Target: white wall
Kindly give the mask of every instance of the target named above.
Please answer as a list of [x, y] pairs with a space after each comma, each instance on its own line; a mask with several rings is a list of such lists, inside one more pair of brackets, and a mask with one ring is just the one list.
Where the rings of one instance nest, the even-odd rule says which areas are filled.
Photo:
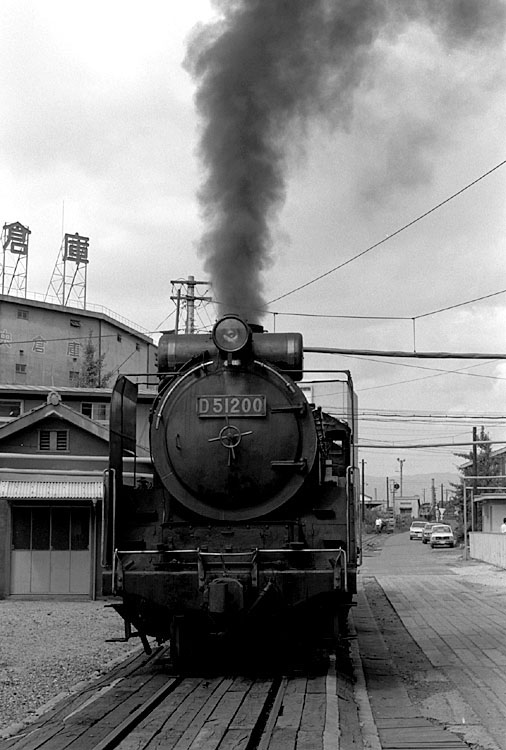
[[472, 532], [469, 534], [470, 548], [470, 557], [506, 569], [506, 534], [481, 532]]

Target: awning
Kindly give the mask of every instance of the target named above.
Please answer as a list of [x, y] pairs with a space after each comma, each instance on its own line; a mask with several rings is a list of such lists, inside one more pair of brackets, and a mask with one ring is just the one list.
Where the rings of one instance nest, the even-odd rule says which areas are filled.
[[28, 499], [39, 500], [90, 500], [94, 502], [103, 499], [103, 481], [34, 481], [8, 480], [0, 482], [0, 497], [12, 500], [24, 500]]
[[506, 495], [504, 492], [492, 493], [486, 493], [474, 495], [473, 499], [474, 503], [483, 502], [490, 502], [495, 501], [499, 503], [506, 503]]

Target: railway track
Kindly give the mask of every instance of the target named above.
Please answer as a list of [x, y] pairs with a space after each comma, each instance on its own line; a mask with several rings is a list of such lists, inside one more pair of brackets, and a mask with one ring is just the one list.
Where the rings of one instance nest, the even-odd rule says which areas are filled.
[[0, 742], [0, 750], [162, 750], [211, 750], [218, 747], [222, 750], [287, 750], [305, 748], [313, 750], [329, 750], [336, 747], [339, 719], [335, 663], [332, 656], [325, 668], [310, 674], [258, 676], [191, 675], [183, 676], [170, 674], [165, 654], [161, 651], [139, 667], [121, 676], [111, 675], [90, 693], [81, 695], [16, 737]]

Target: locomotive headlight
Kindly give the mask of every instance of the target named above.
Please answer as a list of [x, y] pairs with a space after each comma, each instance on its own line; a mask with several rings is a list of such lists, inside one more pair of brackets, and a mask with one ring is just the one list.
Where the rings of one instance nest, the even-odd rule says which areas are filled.
[[235, 353], [244, 349], [249, 342], [251, 337], [251, 333], [250, 329], [244, 321], [235, 316], [227, 316], [218, 321], [214, 327], [212, 336], [215, 344], [219, 350], [225, 353]]

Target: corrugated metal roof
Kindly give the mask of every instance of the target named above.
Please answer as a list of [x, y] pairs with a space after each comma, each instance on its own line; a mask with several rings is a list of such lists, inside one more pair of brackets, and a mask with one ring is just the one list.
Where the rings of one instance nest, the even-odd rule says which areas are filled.
[[0, 481], [0, 497], [12, 499], [65, 499], [74, 500], [79, 499], [98, 500], [103, 498], [103, 485], [102, 481], [33, 481], [10, 480], [6, 481]]

